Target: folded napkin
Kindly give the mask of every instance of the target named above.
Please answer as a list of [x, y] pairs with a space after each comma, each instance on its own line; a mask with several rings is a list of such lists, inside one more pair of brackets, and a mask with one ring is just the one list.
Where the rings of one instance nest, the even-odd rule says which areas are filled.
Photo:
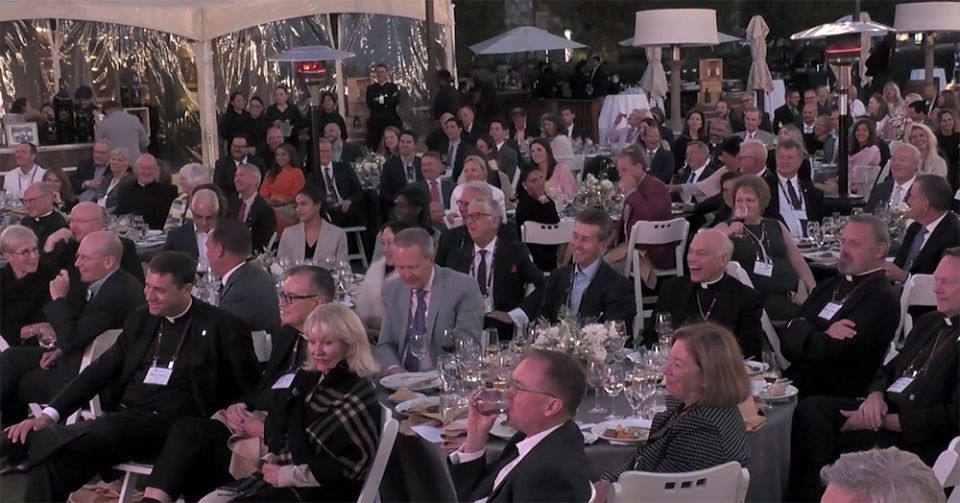
[[441, 433], [441, 450], [444, 454], [448, 454], [460, 448], [466, 439], [466, 420], [462, 419], [451, 422], [444, 427]]
[[756, 431], [763, 427], [767, 422], [767, 418], [762, 415], [760, 408], [763, 402], [752, 395], [738, 406], [741, 414], [743, 418], [745, 427], [748, 432]]
[[387, 398], [395, 403], [399, 403], [416, 398], [421, 395], [406, 389], [400, 389], [395, 392]]
[[464, 415], [467, 409], [464, 407], [448, 411], [444, 415], [442, 411], [435, 413], [411, 413], [406, 419], [401, 422], [400, 429], [401, 433], [411, 436], [417, 436], [416, 432], [412, 430], [412, 426], [425, 425], [440, 427], [451, 423], [455, 419]]

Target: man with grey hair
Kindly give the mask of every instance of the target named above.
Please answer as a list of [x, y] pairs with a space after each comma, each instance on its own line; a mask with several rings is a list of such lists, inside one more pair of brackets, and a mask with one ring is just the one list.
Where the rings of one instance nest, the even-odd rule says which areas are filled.
[[189, 218], [191, 214], [190, 207], [190, 197], [196, 187], [205, 184], [213, 183], [213, 172], [207, 167], [199, 163], [189, 163], [180, 168], [178, 173], [179, 177], [178, 183], [179, 189], [179, 195], [171, 202], [167, 217], [164, 226], [164, 231], [167, 232], [183, 224], [185, 218]]
[[118, 189], [116, 215], [132, 214], [142, 216], [149, 228], [157, 230], [163, 229], [171, 204], [177, 196], [177, 187], [159, 181], [159, 168], [155, 157], [149, 154], [141, 154], [134, 164], [135, 183], [122, 184]]
[[208, 234], [217, 221], [220, 209], [219, 197], [213, 190], [204, 188], [196, 191], [190, 201], [191, 213], [191, 218], [185, 220], [183, 224], [171, 230], [168, 234], [164, 249], [168, 250], [179, 251], [186, 253], [196, 260], [199, 271], [207, 271], [209, 267], [204, 251]]
[[229, 202], [228, 216], [244, 222], [250, 230], [252, 239], [253, 253], [259, 253], [267, 246], [276, 230], [276, 218], [273, 210], [269, 203], [262, 197], [258, 193], [261, 180], [261, 172], [256, 166], [249, 164], [239, 164], [234, 177], [234, 182], [238, 195]]
[[98, 139], [93, 145], [92, 158], [81, 161], [70, 178], [74, 193], [78, 195], [79, 201], [95, 201], [98, 190], [108, 169], [112, 146], [108, 140]]
[[484, 314], [484, 303], [476, 281], [468, 275], [435, 265], [432, 237], [425, 229], [411, 228], [399, 232], [394, 239], [393, 259], [398, 277], [390, 280], [384, 285], [383, 296], [385, 305], [390, 306], [384, 317], [379, 340], [374, 353], [379, 364], [388, 374], [406, 371], [421, 371], [435, 369], [436, 359], [441, 352], [441, 336], [446, 329], [454, 329], [458, 336], [473, 338], [479, 344]]
[[[649, 110], [634, 109], [628, 114], [620, 113], [615, 117], [613, 122], [609, 127], [606, 133], [605, 143], [612, 147], [615, 152], [619, 152], [628, 146], [636, 143], [640, 138], [640, 127], [643, 119], [650, 116]], [[627, 118], [626, 127], [619, 127], [624, 118]]]
[[[450, 256], [447, 267], [469, 275], [475, 278], [484, 301], [485, 313], [484, 328], [497, 328], [501, 340], [510, 340], [516, 327], [522, 327], [536, 316], [541, 296], [540, 288], [544, 283], [543, 273], [533, 264], [527, 246], [517, 240], [500, 240], [497, 236], [501, 222], [499, 218], [500, 205], [494, 198], [475, 198], [469, 203], [465, 221], [468, 234], [473, 243], [471, 247], [462, 247]], [[525, 294], [528, 284], [536, 288], [529, 295]]]
[[906, 199], [909, 210], [907, 217], [914, 221], [906, 229], [902, 244], [893, 262], [884, 264], [888, 279], [899, 282], [905, 282], [912, 274], [932, 274], [945, 250], [952, 247], [960, 246], [960, 219], [949, 210], [954, 194], [945, 178], [930, 173], [917, 176]]
[[802, 180], [797, 177], [803, 161], [804, 149], [803, 145], [791, 139], [786, 139], [779, 142], [776, 148], [776, 184], [773, 188], [770, 205], [778, 209], [780, 218], [788, 228], [792, 237], [796, 240], [806, 236], [806, 227], [808, 222], [819, 222], [826, 213], [823, 192], [807, 180]]
[[[725, 273], [733, 252], [733, 242], [722, 232], [713, 229], [699, 231], [690, 242], [687, 253], [688, 275], [667, 280], [661, 288], [652, 319], [659, 313], [668, 313], [676, 326], [704, 321], [710, 321], [729, 328], [737, 338], [744, 356], [760, 358], [763, 345], [761, 323], [762, 304], [758, 292]], [[644, 330], [644, 342], [648, 344], [655, 343], [657, 334], [652, 323]]]
[[840, 234], [839, 275], [818, 284], [800, 308], [801, 317], [790, 321], [781, 336], [784, 355], [792, 364], [786, 374], [792, 378], [802, 397], [828, 394], [853, 398], [861, 395], [881, 362], [899, 323], [899, 298], [886, 278], [883, 269], [890, 239], [886, 224], [873, 215], [858, 215], [850, 218]]
[[700, 141], [692, 141], [686, 145], [686, 165], [677, 175], [675, 179], [675, 183], [682, 184], [692, 184], [703, 180], [710, 176], [716, 169], [711, 164], [711, 150], [706, 144]]
[[920, 152], [916, 147], [905, 142], [894, 148], [889, 163], [890, 178], [876, 185], [870, 193], [870, 197], [865, 207], [865, 212], [874, 213], [878, 207], [884, 206], [890, 208], [895, 208], [905, 203], [908, 194], [920, 169], [922, 160]]
[[67, 227], [67, 222], [63, 215], [55, 210], [54, 205], [53, 190], [46, 184], [42, 182], [37, 182], [26, 188], [23, 194], [22, 200], [27, 210], [27, 214], [20, 223], [34, 231], [39, 243], [44, 243], [48, 237], [56, 231]]
[[[437, 244], [436, 263], [446, 268], [448, 259], [453, 251], [466, 247], [472, 246], [472, 241], [465, 225], [459, 225], [442, 232]], [[457, 212], [461, 220], [465, 222], [469, 213], [469, 203], [478, 198], [493, 199], [493, 193], [490, 185], [485, 182], [469, 182], [460, 186], [460, 193], [455, 202]], [[511, 226], [500, 225], [497, 231], [497, 236], [503, 239], [518, 240], [518, 236]], [[452, 212], [445, 217], [449, 218]]]
[[944, 491], [932, 469], [924, 464], [917, 455], [893, 447], [842, 454], [834, 464], [823, 467], [820, 471], [820, 477], [826, 488], [821, 499], [821, 503], [856, 503], [860, 502], [883, 503], [917, 502], [934, 503], [945, 501]]
[[772, 146], [776, 137], [770, 132], [761, 129], [761, 113], [759, 109], [751, 105], [743, 109], [744, 126], [744, 130], [735, 134], [745, 140], [755, 140], [761, 142], [766, 146]]

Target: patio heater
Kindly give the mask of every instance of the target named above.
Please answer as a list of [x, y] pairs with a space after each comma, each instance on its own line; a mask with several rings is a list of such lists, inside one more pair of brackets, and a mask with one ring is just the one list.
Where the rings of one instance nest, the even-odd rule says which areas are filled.
[[845, 21], [821, 25], [792, 35], [791, 40], [806, 40], [827, 39], [825, 53], [828, 64], [833, 65], [837, 78], [836, 83], [838, 90], [839, 129], [837, 151], [841, 154], [837, 156], [838, 166], [838, 196], [835, 202], [837, 206], [846, 207], [862, 202], [863, 196], [849, 196], [849, 174], [848, 157], [842, 153], [847, 151], [848, 136], [847, 132], [850, 126], [849, 103], [848, 89], [851, 83], [852, 69], [853, 64], [859, 62], [862, 33], [883, 34], [894, 29], [876, 22]]

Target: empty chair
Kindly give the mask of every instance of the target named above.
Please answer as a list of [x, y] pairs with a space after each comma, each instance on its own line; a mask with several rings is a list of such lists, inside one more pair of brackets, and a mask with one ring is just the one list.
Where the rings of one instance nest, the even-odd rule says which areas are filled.
[[960, 502], [960, 436], [953, 438], [947, 449], [940, 454], [933, 467], [933, 470], [938, 480], [945, 489], [953, 488], [947, 503], [955, 503]]
[[630, 231], [627, 248], [628, 253], [624, 273], [627, 278], [633, 277], [636, 306], [636, 318], [633, 326], [634, 336], [643, 332], [643, 320], [652, 314], [652, 309], [643, 309], [644, 305], [656, 304], [657, 296], [643, 297], [643, 282], [640, 272], [640, 255], [636, 245], [656, 245], [675, 244], [675, 267], [671, 269], [653, 269], [653, 274], [657, 277], [683, 276], [683, 265], [690, 224], [683, 217], [667, 221], [637, 221]]

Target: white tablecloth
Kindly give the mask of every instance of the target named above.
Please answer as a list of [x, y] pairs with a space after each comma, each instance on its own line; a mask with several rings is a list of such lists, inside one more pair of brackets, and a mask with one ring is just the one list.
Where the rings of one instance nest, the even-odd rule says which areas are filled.
[[[944, 90], [947, 81], [945, 71], [943, 68], [934, 68], [933, 73], [935, 79], [939, 78], [939, 89], [940, 91]], [[911, 70], [910, 76], [910, 80], [925, 80], [925, 68], [920, 68]]]
[[[600, 141], [603, 143], [607, 132], [616, 116], [620, 113], [629, 114], [633, 109], [649, 110], [650, 106], [646, 94], [619, 94], [617, 95], [609, 95], [605, 97], [598, 120], [598, 127]], [[625, 128], [625, 121], [620, 124]]]

